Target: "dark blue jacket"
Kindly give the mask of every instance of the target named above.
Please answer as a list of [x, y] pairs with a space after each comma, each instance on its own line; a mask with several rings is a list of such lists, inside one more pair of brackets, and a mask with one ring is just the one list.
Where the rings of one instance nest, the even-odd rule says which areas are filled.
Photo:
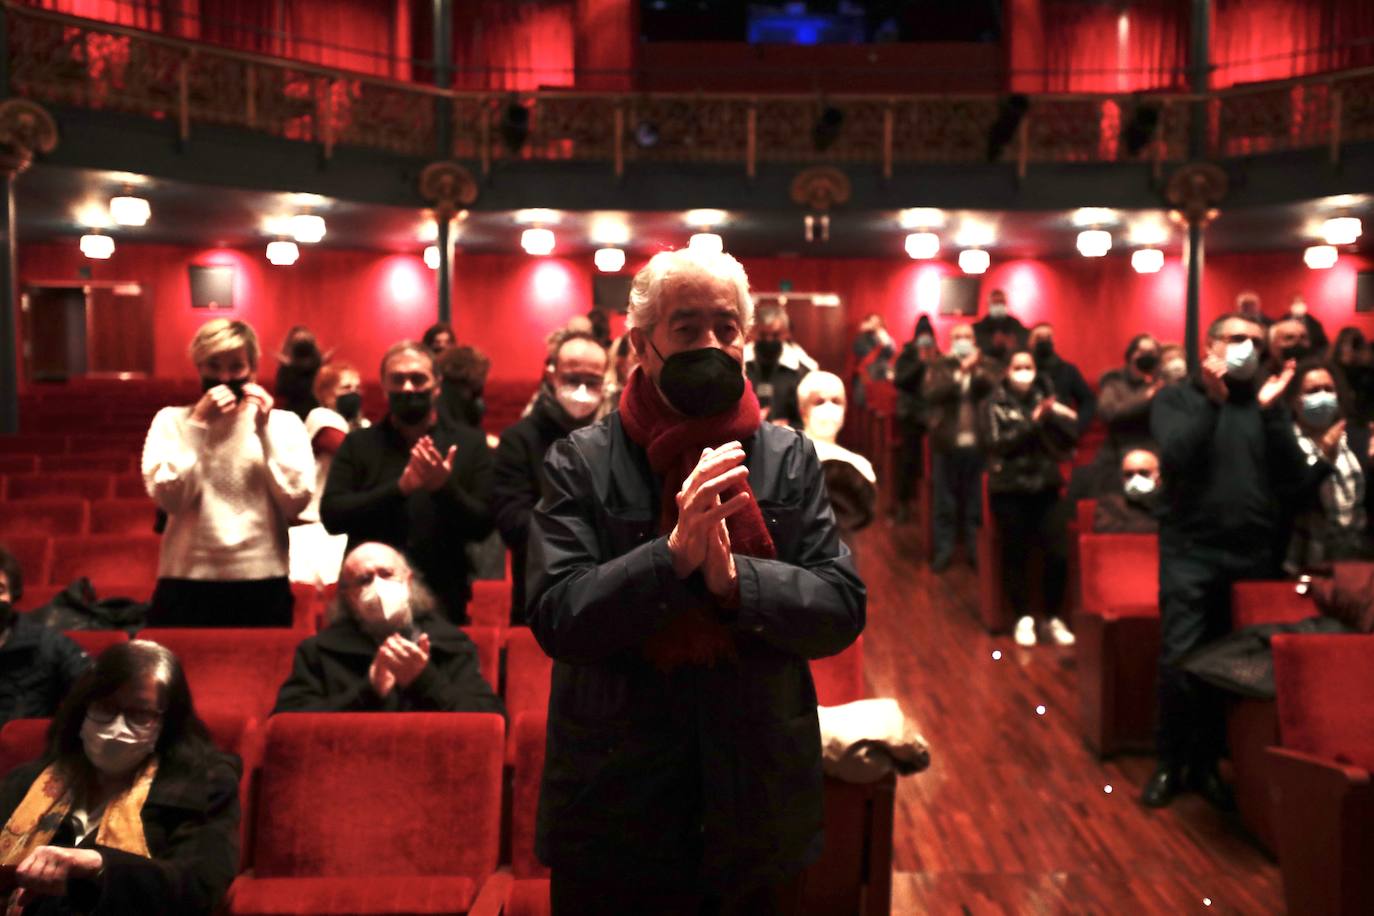
[[74, 682], [89, 666], [90, 660], [82, 649], [60, 632], [45, 626], [27, 613], [15, 613], [8, 637], [0, 648], [0, 725], [17, 718], [42, 718], [52, 716]]

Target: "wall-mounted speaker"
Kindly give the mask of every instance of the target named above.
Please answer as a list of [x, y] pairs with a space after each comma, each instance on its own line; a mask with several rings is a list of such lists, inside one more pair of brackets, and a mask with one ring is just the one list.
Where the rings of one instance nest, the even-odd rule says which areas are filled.
[[191, 265], [188, 269], [192, 308], [230, 309], [234, 308], [234, 267], [225, 265]]
[[593, 303], [595, 308], [622, 313], [627, 311], [630, 291], [633, 277], [628, 274], [596, 274], [593, 278]]

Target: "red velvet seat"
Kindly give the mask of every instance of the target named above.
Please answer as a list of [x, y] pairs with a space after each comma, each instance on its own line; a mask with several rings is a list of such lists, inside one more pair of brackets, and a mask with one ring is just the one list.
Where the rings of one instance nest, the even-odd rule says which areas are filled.
[[466, 626], [461, 629], [474, 644], [478, 657], [480, 673], [494, 692], [499, 692], [500, 678], [500, 653], [502, 638], [502, 632], [496, 628], [480, 626]]
[[83, 499], [62, 498], [7, 500], [0, 515], [0, 541], [10, 537], [25, 536], [35, 536], [48, 537], [66, 535], [79, 535], [87, 532], [89, 521], [89, 503]]
[[204, 713], [231, 712], [245, 718], [266, 719], [275, 703], [278, 690], [290, 673], [296, 647], [305, 636], [300, 631], [283, 628], [206, 628], [147, 628], [137, 636], [164, 645], [178, 656], [185, 671], [197, 709]]
[[511, 582], [502, 580], [479, 580], [473, 581], [473, 595], [468, 607], [468, 616], [473, 625], [504, 629], [510, 625]]
[[229, 892], [228, 911], [235, 914], [417, 914], [466, 912], [475, 905], [478, 890], [496, 870], [499, 844], [504, 719], [496, 714], [331, 714], [281, 714], [269, 720], [253, 802], [252, 869], [238, 878]]
[[1374, 636], [1276, 636], [1273, 642], [1277, 707], [1283, 746], [1267, 750], [1275, 794], [1274, 825], [1288, 911], [1306, 916], [1341, 916], [1368, 913], [1374, 898], [1374, 786]]
[[93, 659], [97, 657], [106, 649], [113, 645], [128, 642], [128, 635], [123, 630], [66, 630], [63, 634], [76, 643]]
[[127, 474], [114, 477], [112, 496], [119, 499], [136, 498], [145, 498], [149, 496], [145, 482], [140, 474]]
[[810, 661], [810, 665], [819, 705], [826, 706], [837, 706], [863, 699], [867, 696], [863, 671], [863, 639], [861, 635], [846, 649], [836, 655]]
[[0, 435], [0, 454], [62, 454], [67, 452], [68, 444], [68, 437], [60, 434], [26, 434], [15, 435]]
[[47, 731], [51, 721], [47, 718], [13, 719], [0, 727], [0, 777], [8, 773], [19, 765], [41, 756], [46, 746]]
[[8, 454], [0, 453], [0, 475], [24, 474], [33, 473], [38, 470], [38, 456], [30, 454]]
[[92, 453], [115, 453], [128, 454], [133, 461], [137, 462], [141, 456], [147, 426], [151, 425], [151, 418], [141, 433], [136, 436], [128, 433], [76, 434], [69, 437], [71, 453], [77, 455]]
[[153, 533], [156, 511], [156, 504], [146, 497], [99, 500], [90, 504], [89, 530], [93, 534], [147, 535]]
[[102, 499], [111, 495], [113, 477], [107, 472], [74, 472], [52, 473], [43, 472], [30, 475], [17, 475], [6, 477], [6, 499], [72, 498], [77, 497], [88, 500]]
[[294, 600], [292, 629], [307, 635], [316, 633], [322, 628], [325, 611], [325, 604], [320, 590], [314, 583], [291, 581], [290, 586]]
[[79, 577], [89, 578], [98, 598], [127, 597], [145, 601], [150, 598], [156, 581], [161, 541], [154, 535], [139, 536], [101, 534], [51, 539], [53, 560], [48, 581], [55, 585], [64, 585]]
[[513, 627], [505, 632], [506, 659], [503, 692], [507, 713], [513, 722], [519, 713], [547, 713], [553, 663], [540, 646], [528, 627]]
[[40, 471], [44, 473], [97, 472], [112, 474], [130, 473], [137, 455], [131, 453], [117, 454], [107, 452], [95, 454], [45, 455], [40, 458]]
[[49, 581], [52, 565], [51, 538], [43, 536], [18, 536], [0, 538], [0, 545], [10, 552], [18, 563], [24, 580], [24, 593], [15, 606], [27, 611], [32, 606], [31, 585], [40, 585]]

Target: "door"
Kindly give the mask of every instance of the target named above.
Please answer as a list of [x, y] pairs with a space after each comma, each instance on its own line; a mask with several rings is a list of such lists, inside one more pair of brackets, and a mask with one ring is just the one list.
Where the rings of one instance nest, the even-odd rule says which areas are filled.
[[111, 288], [99, 287], [91, 289], [89, 300], [88, 338], [89, 372], [93, 375], [150, 376], [153, 369], [153, 353], [151, 301], [138, 284], [120, 284]]
[[848, 342], [846, 338], [844, 309], [840, 306], [838, 296], [823, 296], [822, 301], [834, 301], [836, 305], [817, 305], [813, 300], [814, 294], [793, 295], [785, 293], [764, 292], [754, 294], [756, 308], [764, 304], [783, 304], [790, 320], [792, 339], [817, 361], [821, 369], [844, 377], [848, 354]]
[[62, 381], [85, 374], [87, 366], [86, 292], [82, 287], [34, 287], [27, 290], [29, 339], [26, 348], [28, 355], [29, 377], [31, 381]]

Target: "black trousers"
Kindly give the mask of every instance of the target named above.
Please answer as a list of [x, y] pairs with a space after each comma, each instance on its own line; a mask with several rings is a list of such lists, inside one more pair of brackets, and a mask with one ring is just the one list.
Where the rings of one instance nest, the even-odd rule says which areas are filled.
[[984, 463], [981, 454], [976, 447], [958, 447], [948, 450], [932, 450], [933, 528], [933, 554], [936, 559], [947, 559], [953, 552], [958, 534], [962, 532], [966, 551], [972, 554], [976, 549], [977, 531], [981, 523], [981, 475]]
[[156, 585], [147, 619], [147, 626], [156, 627], [291, 627], [293, 620], [294, 599], [287, 577], [257, 580], [211, 581], [170, 578], [160, 578]]
[[906, 420], [899, 425], [900, 443], [899, 447], [898, 476], [894, 487], [899, 504], [909, 503], [916, 493], [917, 485], [924, 475], [924, 451], [925, 431], [922, 423]]
[[605, 883], [581, 880], [558, 869], [551, 871], [550, 890], [553, 916], [666, 916], [795, 916], [800, 913], [803, 888], [801, 875], [776, 886], [766, 886], [744, 890], [726, 897], [711, 896], [695, 892], [678, 892], [630, 887], [634, 875], [627, 873], [624, 881]]
[[1067, 550], [1063, 514], [1057, 511], [1060, 501], [1057, 489], [1032, 493], [990, 493], [990, 505], [998, 523], [1001, 540], [1001, 571], [1004, 591], [1018, 618], [1031, 614], [1029, 589], [1031, 564], [1038, 558], [1043, 558], [1042, 590], [1045, 616], [1058, 616], [1063, 604], [1067, 578]]
[[1160, 765], [1212, 767], [1225, 751], [1224, 699], [1221, 692], [1179, 668], [1178, 663], [1192, 651], [1231, 632], [1231, 585], [1239, 580], [1272, 578], [1276, 571], [1272, 548], [1261, 539], [1232, 550], [1200, 546], [1160, 533], [1159, 597], [1161, 620], [1161, 654], [1158, 681], [1159, 716], [1156, 737]]

